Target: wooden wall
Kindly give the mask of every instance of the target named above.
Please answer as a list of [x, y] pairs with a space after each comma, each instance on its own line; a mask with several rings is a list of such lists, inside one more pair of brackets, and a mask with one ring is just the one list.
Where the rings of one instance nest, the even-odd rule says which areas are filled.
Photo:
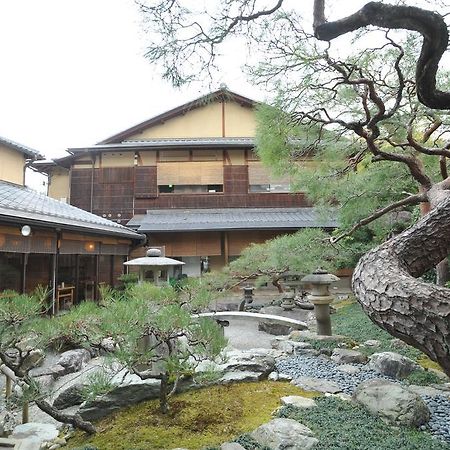
[[310, 206], [304, 194], [278, 193], [248, 193], [248, 167], [244, 165], [224, 165], [223, 170], [224, 193], [184, 194], [158, 194], [157, 175], [157, 166], [147, 166], [123, 167], [93, 169], [88, 167], [81, 169], [72, 169], [71, 186], [71, 203], [75, 206], [92, 212], [98, 215], [124, 224], [136, 214], [145, 214], [148, 209], [193, 208], [232, 208], [255, 207], [295, 207]]

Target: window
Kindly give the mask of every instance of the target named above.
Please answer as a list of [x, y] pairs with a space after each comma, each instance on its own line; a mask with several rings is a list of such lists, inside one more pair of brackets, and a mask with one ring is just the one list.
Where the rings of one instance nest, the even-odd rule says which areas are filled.
[[193, 194], [191, 193], [200, 194], [215, 193], [219, 193], [223, 192], [223, 184], [213, 184], [209, 185], [162, 185], [158, 186], [160, 194], [167, 194], [171, 193], [178, 194]]
[[290, 185], [288, 184], [254, 184], [249, 186], [249, 192], [254, 193], [268, 192], [273, 193], [279, 193], [290, 192]]
[[159, 191], [159, 193], [173, 193], [174, 191], [174, 186], [172, 185], [160, 185], [159, 187], [158, 185]]

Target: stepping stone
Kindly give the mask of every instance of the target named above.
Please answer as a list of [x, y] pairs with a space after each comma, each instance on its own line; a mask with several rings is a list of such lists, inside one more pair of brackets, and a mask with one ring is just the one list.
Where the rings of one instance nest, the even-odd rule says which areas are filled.
[[302, 408], [308, 408], [315, 407], [316, 403], [313, 399], [300, 396], [285, 396], [287, 397], [282, 397], [280, 400], [283, 405], [291, 405], [295, 407]]
[[311, 377], [298, 377], [290, 383], [306, 391], [314, 391], [322, 393], [337, 393], [343, 391], [335, 382], [317, 378]]

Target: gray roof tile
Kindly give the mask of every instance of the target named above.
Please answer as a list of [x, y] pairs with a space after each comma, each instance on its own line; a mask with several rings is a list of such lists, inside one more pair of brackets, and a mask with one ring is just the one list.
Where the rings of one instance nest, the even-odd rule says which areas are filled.
[[313, 208], [225, 208], [223, 209], [181, 209], [159, 210], [149, 210], [146, 215], [137, 215], [127, 225], [141, 232], [160, 232], [222, 230], [265, 229], [294, 229], [319, 227], [320, 228], [335, 228], [338, 220], [334, 217], [323, 217]]
[[33, 149], [22, 144], [16, 142], [7, 138], [0, 136], [0, 144], [3, 144], [20, 152], [33, 159], [42, 159], [44, 158], [42, 154], [36, 150]]
[[119, 224], [113, 222], [65, 203], [58, 201], [38, 192], [26, 187], [3, 181], [0, 181], [0, 219], [17, 222], [22, 221], [25, 223], [38, 222], [49, 225], [53, 227], [59, 226], [63, 229], [76, 229], [87, 232], [105, 234], [120, 236], [136, 239], [141, 239], [140, 235]]

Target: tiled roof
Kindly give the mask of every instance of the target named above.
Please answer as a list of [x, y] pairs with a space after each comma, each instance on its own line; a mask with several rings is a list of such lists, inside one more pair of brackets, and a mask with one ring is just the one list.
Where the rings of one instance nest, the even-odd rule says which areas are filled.
[[75, 229], [79, 231], [125, 237], [132, 239], [141, 239], [142, 236], [123, 226], [65, 203], [56, 200], [26, 187], [3, 181], [0, 181], [0, 220], [19, 222], [28, 223], [26, 224], [36, 223], [49, 226], [53, 228], [59, 227], [62, 229]]
[[127, 225], [141, 232], [164, 232], [187, 231], [223, 230], [266, 229], [288, 229], [292, 230], [302, 228], [334, 228], [338, 225], [336, 218], [324, 218], [313, 208], [226, 208], [222, 209], [183, 209], [149, 210], [146, 215], [135, 216]]
[[183, 148], [187, 147], [192, 148], [200, 148], [205, 147], [209, 148], [214, 147], [235, 147], [239, 148], [246, 147], [253, 147], [255, 144], [255, 139], [251, 137], [230, 137], [226, 138], [220, 137], [215, 138], [169, 138], [138, 140], [130, 140], [112, 144], [99, 144], [90, 147], [74, 148], [69, 149], [73, 153], [82, 153], [88, 150], [117, 151], [122, 151], [128, 149], [132, 150], [138, 148]]
[[4, 144], [6, 146], [14, 149], [20, 152], [33, 159], [44, 159], [43, 155], [38, 152], [38, 151], [24, 145], [18, 143], [14, 141], [1, 136], [0, 137], [0, 144]]

